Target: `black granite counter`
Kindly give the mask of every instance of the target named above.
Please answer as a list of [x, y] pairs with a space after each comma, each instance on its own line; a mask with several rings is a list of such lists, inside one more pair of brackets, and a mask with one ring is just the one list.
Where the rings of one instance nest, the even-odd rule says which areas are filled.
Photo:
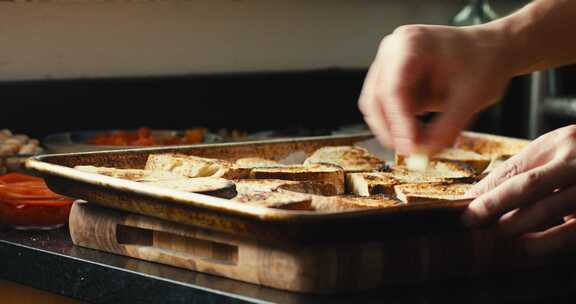
[[295, 303], [443, 303], [450, 302], [471, 303], [551, 303], [576, 295], [576, 272], [566, 267], [543, 269], [519, 273], [493, 275], [481, 278], [430, 283], [420, 286], [399, 286], [358, 294], [331, 296], [320, 296], [302, 295], [258, 286], [218, 277], [77, 247], [72, 244], [66, 227], [57, 230], [44, 232], [0, 231], [0, 278], [92, 303], [164, 303]]

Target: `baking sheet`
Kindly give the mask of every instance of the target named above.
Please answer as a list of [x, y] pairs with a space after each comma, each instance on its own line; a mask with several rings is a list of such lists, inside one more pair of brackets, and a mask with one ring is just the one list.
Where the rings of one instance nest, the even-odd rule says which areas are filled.
[[[42, 175], [51, 189], [60, 194], [81, 199], [107, 207], [155, 217], [181, 223], [198, 225], [203, 227], [243, 234], [274, 238], [288, 235], [299, 238], [321, 237], [326, 239], [328, 235], [340, 230], [339, 238], [348, 233], [353, 238], [359, 237], [356, 230], [363, 229], [362, 237], [372, 235], [376, 237], [388, 228], [400, 229], [404, 232], [429, 230], [448, 226], [453, 228], [459, 226], [458, 214], [467, 206], [470, 200], [435, 202], [431, 204], [403, 205], [386, 208], [330, 212], [282, 210], [250, 205], [205, 195], [155, 187], [144, 184], [76, 170], [71, 167], [78, 165], [90, 165], [123, 168], [143, 168], [149, 154], [173, 152], [199, 156], [233, 160], [244, 157], [258, 156], [275, 159], [287, 164], [300, 163], [310, 154], [320, 147], [357, 144], [366, 148], [372, 153], [388, 161], [393, 159], [393, 152], [380, 146], [370, 134], [357, 135], [340, 135], [293, 139], [157, 148], [143, 148], [114, 151], [70, 153], [37, 156], [28, 160], [27, 167]], [[273, 229], [268, 224], [277, 224]]]

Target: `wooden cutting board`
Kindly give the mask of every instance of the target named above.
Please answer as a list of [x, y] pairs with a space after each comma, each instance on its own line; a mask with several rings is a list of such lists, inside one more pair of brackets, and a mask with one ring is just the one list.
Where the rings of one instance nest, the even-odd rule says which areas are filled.
[[283, 242], [261, 241], [174, 223], [153, 218], [105, 208], [87, 203], [76, 202], [72, 209], [70, 217], [70, 232], [75, 245], [234, 279], [270, 287], [298, 292], [327, 294], [371, 289], [393, 284], [411, 283], [455, 277], [470, 276], [492, 271], [508, 271], [518, 268], [533, 267], [546, 261], [527, 257], [508, 240], [501, 240], [491, 230], [480, 230], [468, 232], [446, 233], [406, 239], [400, 238], [374, 242], [303, 244]]

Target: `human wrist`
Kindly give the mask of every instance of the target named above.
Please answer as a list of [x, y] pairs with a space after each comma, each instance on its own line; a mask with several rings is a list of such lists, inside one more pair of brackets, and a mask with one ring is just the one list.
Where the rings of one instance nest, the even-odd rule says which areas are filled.
[[511, 47], [510, 42], [509, 33], [503, 29], [504, 25], [491, 23], [489, 24], [477, 25], [464, 28], [473, 44], [477, 54], [482, 63], [490, 72], [507, 80], [521, 73], [524, 68], [524, 63], [526, 60], [522, 58], [518, 58], [518, 55], [514, 55], [516, 47]]
[[534, 27], [534, 12], [529, 8], [523, 11], [521, 15], [514, 15], [500, 20], [491, 25], [493, 31], [500, 32], [505, 45], [503, 51], [503, 55], [506, 59], [508, 68], [513, 76], [517, 76], [527, 74], [548, 66], [544, 57], [542, 57], [543, 52], [540, 50], [543, 45], [539, 36], [540, 34]]

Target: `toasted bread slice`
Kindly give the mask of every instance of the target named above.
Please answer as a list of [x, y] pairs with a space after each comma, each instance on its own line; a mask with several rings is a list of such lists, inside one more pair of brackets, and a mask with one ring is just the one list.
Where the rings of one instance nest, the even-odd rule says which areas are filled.
[[225, 198], [233, 198], [236, 194], [236, 188], [234, 182], [221, 178], [213, 178], [209, 177], [199, 178], [189, 178], [169, 172], [163, 171], [157, 171], [134, 169], [121, 169], [105, 167], [85, 166], [76, 166], [75, 169], [86, 172], [104, 175], [133, 181], [165, 188], [168, 188], [180, 191], [199, 193], [214, 196]]
[[350, 173], [346, 175], [346, 183], [347, 191], [353, 194], [363, 196], [369, 196], [381, 194], [388, 195], [394, 195], [394, 186], [407, 183], [428, 183], [439, 182], [450, 183], [469, 179], [467, 174], [459, 174], [452, 171], [439, 171], [431, 170], [423, 172], [415, 171], [411, 171], [403, 167], [396, 167], [390, 172]]
[[312, 196], [299, 193], [289, 192], [279, 192], [273, 191], [271, 192], [262, 192], [242, 193], [232, 199], [235, 201], [253, 205], [261, 206], [271, 208], [293, 210], [313, 210], [311, 207]]
[[349, 195], [344, 195], [342, 196], [314, 196], [312, 200], [312, 208], [317, 211], [330, 212], [337, 212], [351, 210], [373, 209], [380, 208], [385, 208], [400, 205], [399, 201], [388, 197], [380, 195], [368, 197]]
[[298, 184], [302, 182], [296, 181], [292, 181], [276, 179], [241, 179], [239, 180], [235, 180], [236, 188], [239, 194], [244, 194], [256, 192], [270, 192], [278, 190], [281, 186], [292, 184]]
[[431, 182], [435, 180], [444, 181], [461, 181], [470, 179], [470, 168], [466, 166], [452, 165], [451, 163], [447, 163], [446, 165], [442, 164], [428, 170], [422, 172], [418, 171], [412, 171], [402, 166], [394, 167], [392, 169], [389, 173], [393, 175], [404, 183], [408, 183], [416, 181], [419, 182]]
[[295, 165], [280, 167], [256, 168], [252, 170], [251, 174], [252, 178], [261, 179], [278, 179], [298, 181], [307, 181], [327, 184], [333, 187], [333, 193], [340, 194], [344, 193], [344, 173], [341, 167], [327, 164], [312, 164], [310, 165]]
[[241, 158], [235, 161], [235, 165], [240, 168], [249, 168], [270, 167], [278, 167], [283, 166], [283, 165], [276, 161], [268, 159], [256, 157], [249, 157], [247, 158]]
[[284, 190], [289, 191], [309, 194], [324, 195], [337, 195], [335, 188], [333, 185], [320, 182], [300, 181], [294, 181], [275, 179], [244, 179], [235, 181], [238, 193], [265, 192]]
[[[489, 165], [491, 161], [490, 158], [479, 154], [473, 151], [453, 148], [449, 148], [435, 155], [430, 159], [429, 168], [433, 170], [445, 170], [461, 172], [464, 174], [470, 174], [470, 175], [482, 173]], [[406, 157], [396, 153], [395, 160], [395, 164], [398, 166], [406, 166]]]
[[221, 178], [205, 177], [200, 177], [196, 178], [184, 178], [172, 180], [146, 181], [140, 181], [144, 184], [181, 191], [197, 193], [230, 199], [237, 195], [235, 185], [232, 181]]
[[382, 194], [389, 195], [393, 194], [393, 187], [401, 182], [388, 172], [375, 172], [373, 173], [350, 173], [346, 174], [346, 184], [347, 192], [357, 195], [367, 197], [373, 195]]
[[455, 178], [472, 178], [477, 175], [481, 173], [477, 171], [472, 165], [466, 163], [454, 161], [431, 161], [428, 170], [422, 173]]
[[393, 167], [396, 169], [402, 169], [409, 172], [420, 174], [428, 175], [433, 176], [441, 176], [447, 178], [471, 178], [482, 172], [477, 172], [475, 168], [471, 165], [463, 162], [453, 161], [442, 161], [434, 160], [429, 162], [425, 170], [419, 170], [415, 171], [401, 165]]
[[319, 195], [326, 196], [332, 196], [342, 194], [342, 190], [338, 187], [331, 183], [324, 182], [306, 181], [298, 181], [300, 182], [285, 184], [280, 186], [278, 190], [283, 190], [302, 193]]
[[183, 176], [169, 172], [161, 171], [155, 171], [136, 169], [120, 169], [116, 168], [106, 167], [86, 166], [82, 165], [80, 166], [75, 166], [74, 168], [81, 171], [85, 172], [98, 174], [134, 181], [151, 181], [170, 180], [179, 179]]
[[88, 165], [79, 165], [74, 167], [74, 169], [89, 173], [100, 174], [108, 176], [113, 177], [131, 180], [135, 180], [141, 178], [150, 172], [146, 170], [136, 169], [121, 169], [109, 167], [99, 167]]
[[347, 172], [355, 172], [376, 171], [382, 168], [385, 164], [385, 162], [368, 152], [365, 148], [354, 146], [335, 146], [331, 147], [324, 147], [317, 150], [309, 157], [305, 160], [304, 164], [307, 165], [317, 163], [324, 163], [333, 164], [342, 167]]
[[147, 170], [172, 172], [173, 173], [192, 178], [197, 177], [220, 177], [230, 179], [247, 178], [249, 175], [250, 170], [245, 168], [240, 168], [229, 162], [224, 160], [205, 158], [181, 154], [152, 154], [148, 156], [147, 162], [145, 168]]
[[474, 185], [463, 183], [424, 183], [422, 184], [408, 184], [398, 185], [394, 187], [397, 198], [407, 204], [415, 204], [437, 200], [454, 200], [463, 199], [465, 194]]
[[457, 148], [465, 150], [473, 151], [477, 153], [493, 159], [506, 159], [518, 153], [531, 142], [525, 139], [511, 138], [502, 136], [487, 134], [482, 134], [471, 132], [462, 132], [460, 136], [457, 139], [454, 146]]

